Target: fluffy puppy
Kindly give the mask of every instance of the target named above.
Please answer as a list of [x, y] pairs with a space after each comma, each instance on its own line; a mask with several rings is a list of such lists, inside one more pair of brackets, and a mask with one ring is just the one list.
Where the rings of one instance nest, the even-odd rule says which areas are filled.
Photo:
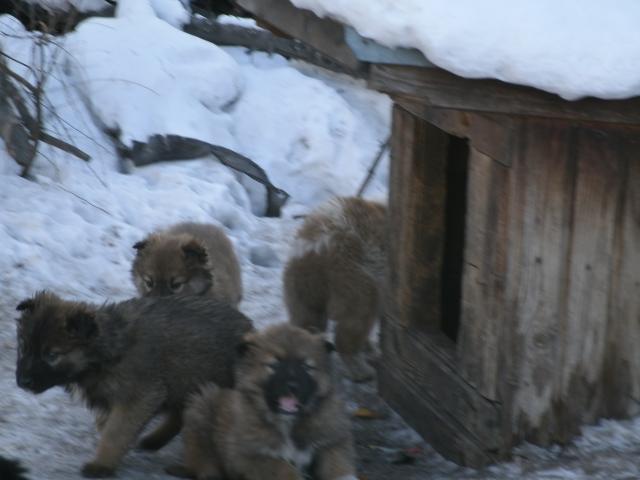
[[203, 296], [180, 296], [134, 299], [119, 303], [98, 306], [64, 300], [51, 293], [41, 292], [19, 304], [17, 308], [22, 314], [18, 321], [18, 352], [16, 378], [18, 386], [37, 394], [56, 386], [62, 386], [80, 393], [96, 414], [101, 436], [94, 459], [85, 465], [81, 472], [87, 477], [104, 477], [112, 475], [121, 459], [147, 423], [158, 413], [166, 414], [165, 422], [142, 440], [140, 447], [152, 450], [160, 448], [170, 441], [182, 428], [182, 413], [187, 398], [208, 381], [226, 387], [232, 386], [235, 347], [252, 327], [250, 320], [231, 306]]
[[355, 381], [364, 381], [375, 377], [375, 370], [368, 364], [366, 352], [373, 350], [368, 340], [372, 328], [383, 309], [383, 305], [388, 253], [386, 207], [381, 204], [357, 198], [348, 197], [335, 199], [320, 207], [307, 216], [297, 233], [293, 250], [284, 270], [284, 295], [290, 320], [293, 324], [312, 330], [324, 331], [327, 327], [328, 318], [336, 322], [335, 335], [336, 348], [346, 367], [346, 375]]
[[343, 406], [334, 391], [330, 361], [329, 344], [319, 335], [314, 335], [289, 323], [268, 327], [263, 333], [249, 333], [240, 346], [236, 369], [237, 387], [232, 390], [209, 385], [194, 397], [185, 413], [185, 466], [167, 469], [170, 473], [210, 480], [222, 478], [233, 480], [301, 480], [309, 477], [318, 480], [356, 480], [350, 423]]
[[167, 229], [153, 233], [143, 240], [136, 243], [134, 247], [137, 251], [132, 267], [133, 281], [141, 296], [164, 296], [174, 294], [208, 295], [236, 306], [241, 302], [242, 293], [241, 269], [232, 244], [222, 229], [214, 225], [187, 222], [177, 224]]

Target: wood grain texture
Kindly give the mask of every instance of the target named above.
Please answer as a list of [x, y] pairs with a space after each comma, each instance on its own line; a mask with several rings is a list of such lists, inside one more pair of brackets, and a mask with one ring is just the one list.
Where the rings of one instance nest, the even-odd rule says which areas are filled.
[[[500, 369], [512, 379], [511, 385], [500, 385], [500, 395], [510, 407], [512, 418], [505, 418], [505, 434], [519, 438], [528, 437], [529, 432], [541, 425], [551, 406], [558, 387], [556, 375], [561, 346], [558, 341], [562, 334], [562, 325], [568, 291], [567, 270], [570, 257], [576, 162], [574, 130], [568, 125], [525, 119], [521, 123], [518, 135], [518, 143], [508, 186], [513, 201], [509, 207], [506, 245], [508, 262], [506, 274], [505, 313], [509, 322], [502, 338], [504, 350], [500, 362], [505, 366]], [[554, 428], [539, 428], [555, 438]]]
[[640, 97], [623, 100], [605, 100], [590, 98], [574, 101], [566, 101], [555, 95], [532, 88], [507, 83], [495, 80], [466, 79], [438, 68], [426, 68], [373, 64], [369, 71], [369, 87], [394, 95], [410, 96], [431, 107], [447, 108], [468, 111], [545, 117], [562, 119], [640, 125]]
[[618, 200], [616, 211], [613, 251], [611, 258], [612, 280], [609, 285], [608, 326], [606, 341], [610, 356], [605, 360], [601, 380], [608, 393], [605, 415], [617, 417], [630, 413], [636, 416], [640, 411], [640, 304], [638, 300], [640, 296], [640, 191], [637, 187], [640, 181], [639, 144], [640, 134], [631, 140], [627, 139], [618, 142], [617, 153], [620, 157], [621, 169], [621, 185], [617, 192]]
[[393, 158], [389, 191], [389, 229], [392, 236], [390, 282], [396, 313], [405, 326], [413, 325], [423, 328], [439, 329], [441, 318], [440, 300], [441, 292], [440, 275], [442, 264], [444, 233], [445, 171], [448, 137], [444, 132], [412, 115], [404, 109], [396, 105], [393, 110], [393, 132], [391, 140], [391, 154]]
[[[381, 392], [396, 409], [447, 457], [469, 465], [479, 465], [491, 458], [507, 458], [511, 447], [524, 439], [541, 444], [569, 441], [583, 426], [603, 416], [623, 417], [638, 413], [640, 381], [640, 190], [640, 129], [516, 116], [490, 117], [491, 123], [484, 123], [484, 115], [423, 107], [411, 103], [408, 110], [396, 106], [393, 128], [398, 130], [392, 154], [390, 210], [392, 227], [392, 309], [383, 326]], [[421, 269], [435, 239], [419, 234], [425, 214], [434, 215], [444, 205], [427, 200], [425, 175], [434, 158], [447, 158], [447, 133], [465, 136], [470, 142], [461, 324], [457, 343], [441, 341], [442, 333], [433, 330], [435, 310], [428, 297], [417, 293], [428, 275]], [[504, 148], [493, 148], [494, 156], [507, 155], [499, 161], [478, 148], [490, 138], [502, 139]], [[432, 132], [427, 146], [413, 147], [428, 141], [415, 132]], [[425, 127], [415, 114], [440, 126]], [[491, 405], [497, 418], [477, 405]], [[437, 227], [424, 230], [436, 236]], [[490, 428], [477, 417], [488, 419]]]
[[503, 115], [489, 114], [431, 107], [422, 103], [416, 98], [399, 95], [395, 95], [393, 100], [414, 115], [443, 130], [452, 135], [464, 138], [473, 138], [474, 149], [487, 155], [506, 166], [510, 166], [513, 144], [513, 122], [511, 118]]
[[498, 386], [504, 379], [500, 377], [498, 365], [503, 329], [508, 322], [504, 309], [506, 281], [506, 266], [507, 215], [510, 202], [509, 191], [506, 187], [509, 173], [504, 166], [472, 147], [469, 164], [467, 231], [464, 258], [462, 308], [460, 334], [458, 342], [461, 375], [478, 389], [483, 396], [498, 401]]
[[378, 377], [381, 395], [426, 439], [437, 449], [448, 458], [465, 465], [481, 466], [492, 463], [505, 454], [500, 433], [501, 409], [499, 404], [478, 395], [474, 388], [457, 375], [453, 344], [445, 336], [406, 330], [390, 317], [383, 324], [381, 331], [381, 349], [390, 355], [380, 365]]

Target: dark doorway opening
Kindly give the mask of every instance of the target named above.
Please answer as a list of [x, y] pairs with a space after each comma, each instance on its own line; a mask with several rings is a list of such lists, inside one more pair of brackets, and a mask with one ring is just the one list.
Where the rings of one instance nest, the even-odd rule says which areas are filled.
[[464, 255], [466, 214], [469, 149], [468, 140], [453, 136], [449, 136], [449, 144], [447, 152], [446, 169], [445, 228], [442, 271], [441, 329], [451, 340], [456, 341], [459, 329], [462, 304], [462, 279]]

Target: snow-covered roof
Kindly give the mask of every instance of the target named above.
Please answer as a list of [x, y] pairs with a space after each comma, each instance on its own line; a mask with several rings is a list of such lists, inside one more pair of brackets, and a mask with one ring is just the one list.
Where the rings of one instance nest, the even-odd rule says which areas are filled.
[[491, 78], [538, 88], [571, 100], [589, 96], [607, 99], [619, 99], [640, 95], [640, 2], [636, 0], [618, 0], [612, 3], [601, 0], [546, 0], [524, 1], [498, 0], [458, 0], [454, 2], [445, 0], [291, 0], [297, 7], [311, 10], [319, 16], [327, 16], [352, 26], [363, 36], [389, 47], [413, 47], [418, 49], [435, 65], [464, 77], [473, 78]]

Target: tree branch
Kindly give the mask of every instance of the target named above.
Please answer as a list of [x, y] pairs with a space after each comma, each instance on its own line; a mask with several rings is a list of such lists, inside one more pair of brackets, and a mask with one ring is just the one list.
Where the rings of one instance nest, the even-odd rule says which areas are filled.
[[[37, 101], [42, 101], [40, 88], [33, 85], [24, 78], [10, 69], [2, 57], [0, 57], [0, 134], [5, 142], [8, 153], [24, 168], [23, 172], [26, 176], [37, 152], [37, 142], [41, 141], [73, 155], [85, 161], [91, 158], [86, 152], [48, 133], [44, 132], [40, 123], [31, 113], [19, 89], [11, 81], [16, 81], [33, 95]], [[19, 118], [14, 114], [16, 110]]]

